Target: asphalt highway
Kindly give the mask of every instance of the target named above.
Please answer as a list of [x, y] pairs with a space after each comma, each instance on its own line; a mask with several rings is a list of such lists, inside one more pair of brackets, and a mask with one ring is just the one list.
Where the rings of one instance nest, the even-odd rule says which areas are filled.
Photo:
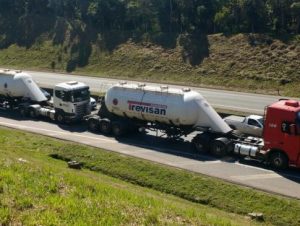
[[[256, 114], [264, 114], [264, 107], [274, 102], [283, 97], [277, 96], [264, 95], [245, 93], [212, 89], [200, 88], [192, 87], [192, 89], [197, 91], [203, 95], [213, 107], [222, 109], [231, 110]], [[98, 92], [104, 92], [110, 87], [115, 84], [121, 81], [120, 80], [104, 78], [82, 76], [67, 74], [63, 74], [46, 72], [42, 72], [28, 71], [39, 84], [41, 86], [52, 87], [56, 84], [60, 82], [65, 82], [70, 80], [83, 82], [90, 86], [91, 91]], [[183, 86], [170, 85], [173, 87], [183, 88]], [[153, 84], [155, 83], [146, 83], [149, 84]], [[155, 84], [157, 85], [163, 85], [161, 84]], [[130, 82], [135, 82], [133, 81], [127, 81]]]
[[275, 172], [262, 164], [252, 160], [242, 160], [232, 157], [227, 157], [223, 159], [215, 159], [211, 157], [197, 154], [190, 150], [190, 143], [185, 140], [175, 142], [149, 134], [140, 134], [119, 140], [114, 138], [88, 132], [84, 123], [73, 126], [59, 125], [51, 121], [37, 120], [27, 119], [21, 118], [14, 113], [0, 111], [0, 125], [7, 127], [23, 130], [56, 138], [77, 142], [88, 145], [101, 148], [119, 153], [153, 161], [159, 163], [218, 178], [231, 182], [273, 193], [300, 199], [300, 170], [294, 169], [290, 169], [283, 172]]

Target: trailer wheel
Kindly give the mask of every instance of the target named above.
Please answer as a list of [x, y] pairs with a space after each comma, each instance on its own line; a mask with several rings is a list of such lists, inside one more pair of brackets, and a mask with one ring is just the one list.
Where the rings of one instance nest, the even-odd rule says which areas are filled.
[[20, 111], [20, 115], [23, 117], [26, 117], [27, 115], [27, 110], [23, 107], [21, 107], [19, 111]]
[[55, 118], [57, 122], [62, 124], [65, 123], [65, 118], [63, 114], [61, 113], [57, 113], [55, 117]]
[[112, 132], [115, 137], [122, 137], [120, 136], [124, 135], [125, 131], [125, 127], [123, 123], [119, 122], [113, 122], [112, 125]]
[[94, 119], [92, 118], [88, 120], [88, 129], [93, 132], [94, 132], [98, 131], [99, 127], [99, 123], [97, 119]]
[[212, 155], [216, 156], [214, 157], [220, 157], [218, 158], [224, 157], [227, 153], [227, 144], [222, 140], [214, 140], [212, 144], [211, 151]]
[[286, 169], [288, 166], [288, 158], [285, 154], [280, 151], [276, 151], [276, 152], [271, 153], [269, 160], [272, 167], [276, 169]]
[[29, 116], [32, 118], [36, 118], [37, 116], [35, 109], [31, 108], [30, 110], [29, 108]]
[[211, 139], [208, 135], [204, 134], [199, 134], [193, 138], [192, 143], [194, 148], [197, 152], [201, 154], [205, 154], [209, 152], [210, 150], [210, 143]]
[[111, 124], [109, 120], [101, 120], [99, 124], [99, 126], [100, 132], [106, 135], [110, 134], [111, 130]]

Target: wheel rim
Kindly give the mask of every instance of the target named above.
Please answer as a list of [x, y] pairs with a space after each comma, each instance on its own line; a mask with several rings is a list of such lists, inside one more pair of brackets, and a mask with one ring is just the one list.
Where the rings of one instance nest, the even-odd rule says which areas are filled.
[[108, 123], [104, 122], [102, 123], [101, 124], [101, 132], [104, 133], [108, 133], [109, 131], [109, 127]]
[[58, 115], [57, 118], [58, 121], [61, 122], [63, 121], [63, 116], [62, 115]]
[[220, 142], [216, 142], [213, 146], [214, 146], [212, 150], [212, 152], [215, 156], [219, 157], [223, 157], [225, 153], [224, 152], [225, 148], [224, 144]]
[[108, 128], [108, 126], [104, 123], [102, 126], [102, 131], [107, 132]]
[[197, 151], [202, 152], [204, 147], [201, 143], [196, 142], [195, 145]]
[[274, 165], [278, 167], [282, 166], [283, 161], [282, 160], [282, 159], [278, 154], [274, 159], [273, 161]]
[[96, 126], [95, 122], [91, 121], [93, 122], [90, 122], [89, 126], [92, 131], [95, 131], [96, 130]]
[[215, 152], [218, 154], [222, 153], [223, 148], [224, 149], [223, 147], [224, 146], [218, 143], [215, 148]]
[[25, 109], [21, 109], [20, 112], [21, 115], [24, 116], [25, 116]]
[[30, 115], [33, 119], [35, 117], [35, 113], [32, 109], [30, 112]]
[[121, 130], [119, 126], [114, 126], [114, 130], [113, 128], [114, 135], [118, 136], [119, 135], [120, 135]]

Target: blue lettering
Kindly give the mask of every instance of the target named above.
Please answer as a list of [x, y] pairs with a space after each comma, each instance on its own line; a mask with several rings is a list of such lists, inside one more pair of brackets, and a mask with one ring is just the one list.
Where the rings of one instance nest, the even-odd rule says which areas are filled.
[[139, 112], [152, 114], [161, 115], [166, 115], [166, 109], [152, 107], [136, 105], [131, 104], [130, 106], [129, 104], [129, 110]]

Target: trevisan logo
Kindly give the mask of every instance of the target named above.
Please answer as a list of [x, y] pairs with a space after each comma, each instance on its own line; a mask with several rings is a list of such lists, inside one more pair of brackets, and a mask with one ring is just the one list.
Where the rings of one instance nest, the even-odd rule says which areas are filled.
[[159, 115], [166, 115], [167, 105], [163, 105], [150, 103], [141, 102], [133, 101], [128, 101], [129, 109], [131, 111], [139, 112], [144, 113]]

